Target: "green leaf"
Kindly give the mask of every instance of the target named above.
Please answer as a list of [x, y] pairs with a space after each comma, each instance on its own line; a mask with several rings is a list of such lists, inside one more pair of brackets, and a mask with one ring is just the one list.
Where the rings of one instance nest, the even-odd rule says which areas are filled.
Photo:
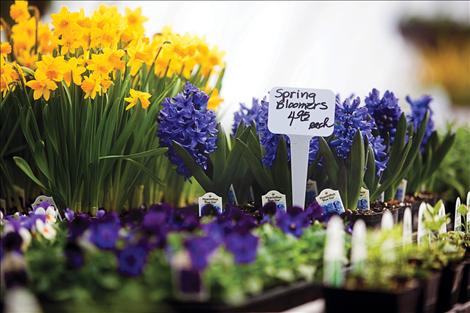
[[34, 174], [31, 168], [27, 162], [23, 158], [16, 156], [13, 158], [16, 164], [31, 180], [39, 186], [44, 189], [47, 189], [41, 182]]
[[158, 156], [164, 154], [167, 150], [168, 149], [163, 147], [161, 148], [157, 148], [137, 153], [125, 155], [112, 155], [102, 156], [98, 158], [98, 160], [117, 159], [117, 160], [122, 159], [135, 159], [147, 157], [151, 157]]
[[328, 144], [323, 137], [319, 137], [320, 149], [320, 153], [323, 157], [328, 176], [328, 178], [332, 186], [330, 187], [334, 188], [338, 188], [339, 170], [339, 166], [334, 155], [330, 148]]
[[360, 192], [362, 185], [364, 176], [365, 160], [364, 143], [361, 132], [358, 130], [355, 135], [353, 141], [350, 153], [350, 160], [347, 179], [348, 179], [347, 185], [348, 191], [348, 199], [349, 209], [354, 210], [357, 208], [357, 202], [359, 198]]
[[182, 159], [184, 163], [189, 169], [194, 177], [201, 186], [205, 191], [213, 191], [214, 185], [211, 179], [207, 176], [202, 167], [199, 166], [192, 157], [187, 151], [187, 150], [178, 143], [173, 141], [173, 146], [176, 152]]
[[125, 158], [127, 159], [123, 159], [136, 167], [153, 179], [155, 182], [161, 185], [164, 185], [162, 181], [154, 172], [150, 170], [141, 163], [137, 161], [133, 160], [135, 159]]

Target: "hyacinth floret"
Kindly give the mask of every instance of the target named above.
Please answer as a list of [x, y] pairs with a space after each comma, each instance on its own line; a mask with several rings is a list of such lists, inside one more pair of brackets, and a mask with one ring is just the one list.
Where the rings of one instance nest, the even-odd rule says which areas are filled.
[[429, 112], [429, 119], [421, 145], [422, 150], [426, 144], [431, 136], [434, 130], [433, 111], [430, 106], [431, 100], [432, 102], [432, 97], [428, 95], [424, 95], [414, 101], [410, 96], [405, 97], [410, 106], [411, 112], [407, 117], [408, 121], [413, 124], [415, 131], [419, 128], [421, 124], [424, 119], [426, 112]]
[[[253, 97], [252, 106], [253, 107], [249, 108], [244, 104], [240, 104], [240, 110], [234, 114], [234, 122], [232, 126], [232, 132], [235, 133], [240, 123], [244, 123], [246, 125], [250, 125], [255, 122], [257, 133], [264, 151], [262, 162], [266, 167], [272, 167], [273, 163], [276, 158], [277, 150], [281, 137], [286, 141], [288, 154], [288, 158], [290, 161], [290, 141], [287, 136], [273, 133], [268, 130], [268, 115], [269, 103], [265, 98], [260, 101]], [[316, 158], [318, 153], [319, 147], [318, 138], [313, 138], [310, 143], [309, 162], [313, 162]]]
[[160, 140], [161, 146], [168, 148], [168, 156], [171, 162], [177, 166], [177, 172], [187, 178], [191, 177], [191, 172], [185, 165], [183, 161], [177, 154], [173, 146], [173, 141], [182, 146], [194, 159], [202, 168], [207, 169], [208, 155], [216, 150], [217, 138], [217, 124], [215, 112], [207, 109], [208, 96], [203, 92], [187, 81], [182, 92], [172, 98], [166, 98], [163, 102], [159, 117], [159, 128], [157, 134]]
[[333, 139], [330, 144], [334, 149], [338, 157], [342, 159], [347, 159], [351, 149], [354, 137], [357, 131], [360, 130], [364, 137], [368, 139], [369, 144], [373, 149], [376, 162], [377, 171], [377, 175], [381, 175], [388, 161], [386, 153], [386, 148], [381, 137], [373, 135], [372, 131], [377, 128], [375, 122], [369, 114], [366, 106], [360, 106], [361, 102], [359, 97], [349, 96], [342, 104], [338, 95], [336, 98], [336, 118]]
[[398, 102], [398, 98], [394, 94], [393, 92], [386, 90], [381, 99], [380, 92], [374, 88], [365, 99], [365, 104], [367, 108], [369, 113], [375, 121], [381, 137], [386, 138], [387, 134], [389, 134], [391, 142], [393, 142], [395, 135], [397, 126], [402, 112]]

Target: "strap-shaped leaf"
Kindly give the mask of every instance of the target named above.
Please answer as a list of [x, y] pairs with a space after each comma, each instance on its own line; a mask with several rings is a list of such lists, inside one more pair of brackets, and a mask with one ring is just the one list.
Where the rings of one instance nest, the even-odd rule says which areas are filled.
[[207, 176], [202, 167], [198, 165], [192, 157], [187, 151], [187, 150], [178, 143], [173, 141], [173, 146], [176, 153], [180, 156], [184, 163], [189, 169], [194, 177], [201, 186], [205, 191], [212, 191], [214, 186], [212, 180]]
[[164, 154], [167, 150], [167, 148], [163, 147], [159, 148], [157, 148], [137, 153], [125, 155], [112, 155], [102, 156], [98, 158], [98, 160], [119, 159], [137, 159], [141, 158], [158, 156]]
[[364, 142], [360, 130], [357, 131], [354, 137], [350, 153], [350, 158], [348, 174], [348, 187], [348, 198], [349, 206], [348, 208], [353, 210], [356, 209], [364, 177], [365, 167], [365, 161]]
[[320, 150], [320, 154], [323, 156], [323, 160], [325, 164], [325, 167], [327, 171], [328, 177], [329, 180], [332, 185], [332, 188], [338, 188], [339, 165], [338, 164], [334, 155], [325, 139], [323, 137], [319, 137]]
[[286, 141], [282, 135], [279, 140], [275, 159], [273, 163], [271, 171], [272, 171], [275, 185], [279, 188], [281, 192], [286, 193], [288, 196], [291, 192], [290, 183], [290, 175], [288, 157], [287, 146]]
[[32, 181], [42, 188], [46, 190], [48, 190], [47, 189], [37, 177], [36, 177], [28, 163], [22, 158], [17, 156], [13, 157], [13, 158], [16, 164]]
[[376, 189], [377, 181], [376, 168], [374, 152], [372, 148], [373, 147], [367, 146], [366, 168], [364, 179], [364, 181], [367, 187], [372, 194], [375, 189]]
[[127, 158], [123, 159], [136, 167], [150, 177], [157, 183], [161, 185], [164, 185], [161, 179], [150, 170], [141, 163], [133, 159]]

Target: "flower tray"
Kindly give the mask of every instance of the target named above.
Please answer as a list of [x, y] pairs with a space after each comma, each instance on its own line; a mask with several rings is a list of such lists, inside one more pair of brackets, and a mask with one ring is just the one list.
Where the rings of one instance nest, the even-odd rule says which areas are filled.
[[367, 313], [415, 313], [418, 301], [419, 289], [418, 284], [415, 284], [411, 287], [405, 288], [394, 292], [378, 290], [363, 290], [338, 288], [324, 287], [323, 294], [325, 301], [325, 313], [332, 313], [356, 312]]
[[424, 279], [420, 279], [418, 282], [420, 288], [420, 292], [418, 298], [417, 313], [433, 313], [435, 312], [438, 299], [439, 284], [441, 276], [441, 272], [434, 272], [428, 277]]
[[461, 286], [459, 300], [457, 300], [461, 303], [465, 303], [469, 301], [470, 301], [470, 257], [467, 257], [464, 262], [464, 266], [463, 271]]
[[442, 270], [442, 274], [439, 287], [439, 294], [437, 306], [437, 312], [445, 312], [451, 309], [457, 302], [459, 295], [461, 282], [463, 277], [464, 261], [459, 263], [452, 263], [448, 265]]
[[252, 312], [281, 311], [289, 309], [317, 299], [322, 296], [322, 289], [320, 285], [307, 282], [301, 282], [288, 286], [282, 286], [271, 289], [259, 295], [253, 297], [238, 305], [231, 305], [223, 303], [211, 302], [183, 301], [173, 300], [168, 303], [175, 312], [224, 312]]

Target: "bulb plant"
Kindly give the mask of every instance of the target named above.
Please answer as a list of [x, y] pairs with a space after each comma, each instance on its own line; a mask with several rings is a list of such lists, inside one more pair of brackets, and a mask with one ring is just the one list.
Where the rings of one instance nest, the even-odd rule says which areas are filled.
[[[51, 24], [41, 22], [36, 10], [23, 1], [17, 1], [12, 6], [10, 12], [15, 24], [11, 26], [2, 21], [8, 40], [3, 42], [0, 60], [2, 68], [0, 109], [11, 133], [2, 128], [1, 137], [7, 143], [1, 152], [1, 164], [7, 174], [2, 179], [2, 197], [10, 199], [13, 187], [22, 181], [13, 176], [12, 161], [36, 186], [37, 192], [50, 194], [63, 207], [68, 206], [76, 210], [94, 211], [103, 206], [116, 209], [158, 201], [163, 190], [162, 179], [168, 179], [172, 169], [163, 155], [166, 151], [154, 135], [159, 127], [156, 121], [165, 98], [175, 96], [187, 81], [211, 94], [207, 102], [208, 109], [215, 109], [221, 101], [218, 93], [223, 75], [222, 53], [215, 47], [209, 47], [205, 41], [195, 36], [177, 34], [166, 28], [151, 38], [145, 36], [143, 23], [147, 20], [140, 8], [122, 14], [114, 7], [102, 5], [88, 17], [83, 11], [71, 12], [65, 7], [51, 16]], [[215, 80], [215, 85], [208, 84]]]

